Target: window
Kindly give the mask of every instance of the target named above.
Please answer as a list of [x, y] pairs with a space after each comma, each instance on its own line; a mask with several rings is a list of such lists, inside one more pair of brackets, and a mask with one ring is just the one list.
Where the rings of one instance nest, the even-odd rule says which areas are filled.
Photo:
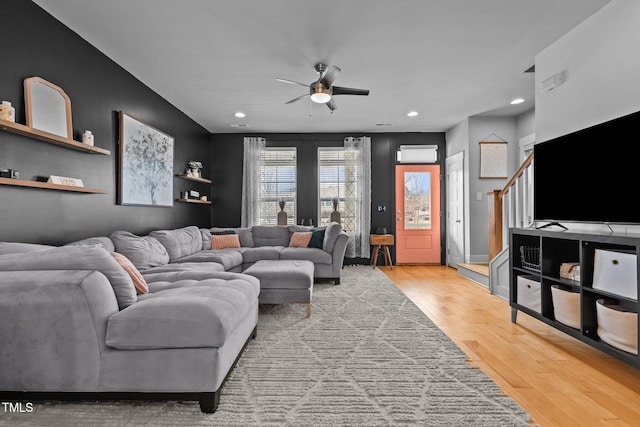
[[285, 201], [286, 205], [284, 209], [287, 213], [287, 221], [289, 225], [295, 224], [296, 220], [296, 194], [297, 188], [296, 157], [296, 148], [274, 148], [270, 147], [262, 150], [260, 154], [260, 158], [261, 164], [259, 174], [260, 183], [259, 194], [259, 216], [261, 225], [277, 225], [277, 214], [280, 210], [278, 203], [281, 199]]
[[332, 199], [338, 199], [337, 209], [341, 215], [341, 223], [346, 232], [354, 232], [358, 229], [357, 222], [357, 211], [359, 207], [355, 200], [357, 185], [357, 166], [355, 162], [355, 151], [346, 150], [342, 147], [338, 148], [326, 148], [318, 148], [318, 161], [319, 209], [319, 226], [328, 225], [333, 207]]

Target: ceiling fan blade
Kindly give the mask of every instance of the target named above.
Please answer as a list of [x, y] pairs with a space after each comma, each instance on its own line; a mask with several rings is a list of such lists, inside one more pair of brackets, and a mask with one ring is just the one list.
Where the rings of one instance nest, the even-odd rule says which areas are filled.
[[333, 99], [330, 99], [326, 104], [329, 109], [333, 112], [336, 108], [337, 110], [337, 105], [335, 103]]
[[341, 70], [339, 67], [334, 66], [330, 66], [323, 74], [321, 79], [320, 80], [326, 87], [330, 87]]
[[278, 78], [276, 78], [277, 81], [285, 83], [294, 84], [300, 85], [308, 88], [309, 86], [310, 85], [306, 84], [290, 80], [286, 79]]
[[310, 96], [310, 94], [307, 94], [300, 96], [289, 101], [284, 104], [288, 104], [296, 102], [308, 96]]
[[368, 96], [369, 94], [369, 90], [363, 89], [350, 88], [346, 87], [333, 86], [332, 89], [332, 94], [335, 95], [359, 95]]

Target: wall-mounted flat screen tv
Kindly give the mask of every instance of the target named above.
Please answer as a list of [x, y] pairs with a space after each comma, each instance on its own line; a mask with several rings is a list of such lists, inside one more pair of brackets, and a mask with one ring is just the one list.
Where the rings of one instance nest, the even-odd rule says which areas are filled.
[[640, 160], [635, 151], [640, 145], [640, 111], [534, 145], [534, 220], [539, 221], [606, 223], [640, 223], [640, 210], [637, 206], [640, 195]]

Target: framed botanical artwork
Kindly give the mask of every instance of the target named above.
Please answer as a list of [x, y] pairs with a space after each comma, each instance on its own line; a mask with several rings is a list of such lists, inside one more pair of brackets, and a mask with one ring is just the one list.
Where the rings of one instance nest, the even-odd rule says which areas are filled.
[[118, 204], [123, 205], [158, 206], [162, 207], [173, 206], [173, 180], [174, 138], [159, 130], [123, 112], [120, 112], [119, 170], [118, 183]]

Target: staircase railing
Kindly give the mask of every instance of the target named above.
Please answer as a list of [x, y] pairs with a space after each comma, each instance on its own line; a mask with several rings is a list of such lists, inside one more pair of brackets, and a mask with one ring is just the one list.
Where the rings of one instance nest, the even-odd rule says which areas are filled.
[[508, 246], [508, 228], [513, 227], [524, 227], [530, 225], [533, 221], [533, 152], [531, 152], [503, 189], [493, 191], [487, 194], [493, 197], [492, 203], [489, 203], [489, 257], [490, 261]]

